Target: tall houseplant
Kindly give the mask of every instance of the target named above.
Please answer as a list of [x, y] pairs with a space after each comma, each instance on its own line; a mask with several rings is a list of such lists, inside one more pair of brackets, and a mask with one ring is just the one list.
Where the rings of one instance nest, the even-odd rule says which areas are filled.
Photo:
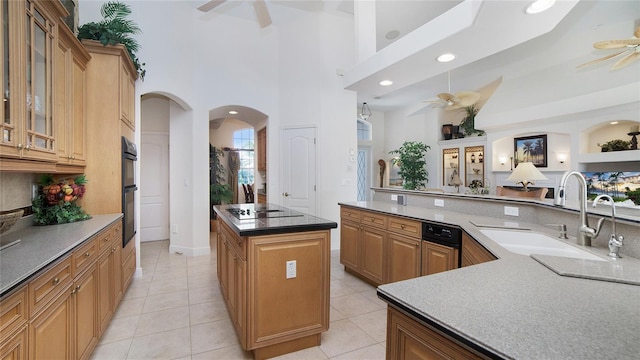
[[141, 33], [140, 29], [132, 20], [126, 19], [131, 13], [130, 5], [115, 1], [111, 1], [103, 4], [101, 8], [101, 13], [103, 20], [99, 22], [90, 22], [83, 25], [78, 28], [78, 40], [87, 39], [100, 41], [104, 46], [120, 44], [124, 45], [127, 50], [132, 61], [143, 81], [146, 74], [144, 67], [145, 63], [141, 63], [136, 54], [139, 48], [139, 43], [131, 36]]
[[399, 166], [399, 174], [403, 181], [403, 188], [410, 190], [417, 190], [424, 186], [428, 181], [428, 173], [425, 167], [426, 163], [424, 156], [431, 147], [421, 142], [404, 142], [402, 146], [398, 149], [391, 151], [390, 154], [399, 154], [398, 158], [394, 159], [394, 163]]
[[233, 193], [230, 186], [225, 183], [226, 179], [226, 174], [225, 169], [221, 162], [221, 158], [224, 157], [224, 153], [222, 149], [216, 148], [210, 145], [210, 219], [215, 219], [215, 214], [213, 210], [213, 205], [219, 205], [226, 202], [230, 202], [233, 198]]

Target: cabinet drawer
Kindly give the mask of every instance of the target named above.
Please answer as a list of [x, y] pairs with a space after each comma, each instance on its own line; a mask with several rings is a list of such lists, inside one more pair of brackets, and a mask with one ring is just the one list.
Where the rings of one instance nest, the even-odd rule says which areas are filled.
[[221, 229], [221, 233], [223, 241], [228, 245], [233, 252], [237, 253], [242, 259], [242, 260], [246, 260], [247, 250], [247, 242], [246, 237], [241, 237], [233, 231], [221, 220], [218, 225], [222, 225]]
[[17, 329], [28, 321], [27, 300], [27, 291], [26, 286], [11, 295], [0, 300], [0, 342], [4, 341], [7, 338]]
[[344, 219], [348, 219], [353, 221], [360, 222], [361, 220], [361, 211], [352, 208], [341, 206], [341, 218]]
[[386, 228], [387, 226], [387, 216], [382, 214], [367, 212], [362, 212], [362, 219], [361, 221], [363, 225], [381, 228]]
[[67, 256], [64, 260], [40, 274], [39, 276], [30, 282], [28, 286], [30, 315], [37, 313], [41, 309], [53, 298], [61, 291], [70, 284], [72, 280], [71, 262], [71, 257]]
[[89, 240], [83, 245], [77, 249], [72, 252], [72, 273], [74, 278], [90, 265], [92, 263], [97, 260], [98, 250], [98, 246], [97, 239], [94, 237]]
[[99, 234], [95, 236], [97, 241], [98, 253], [101, 254], [106, 251], [111, 249], [111, 244], [113, 237], [112, 229], [111, 228], [107, 228], [99, 233]]
[[391, 232], [402, 234], [416, 238], [421, 239], [422, 224], [418, 221], [401, 218], [395, 217], [389, 217], [389, 224], [388, 228]]

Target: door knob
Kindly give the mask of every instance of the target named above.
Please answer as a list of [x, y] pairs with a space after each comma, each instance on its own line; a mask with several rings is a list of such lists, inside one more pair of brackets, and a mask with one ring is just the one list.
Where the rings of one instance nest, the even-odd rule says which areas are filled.
[[289, 195], [289, 193], [288, 192], [284, 192], [283, 195], [283, 196], [288, 197]]

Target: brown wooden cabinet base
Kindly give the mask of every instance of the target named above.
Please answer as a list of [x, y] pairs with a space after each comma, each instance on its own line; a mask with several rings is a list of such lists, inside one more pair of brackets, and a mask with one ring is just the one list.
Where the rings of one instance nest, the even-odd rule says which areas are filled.
[[[273, 357], [320, 344], [320, 334], [328, 330], [329, 324], [330, 256], [330, 230], [287, 233], [283, 234], [241, 237], [223, 221], [219, 220], [217, 249], [218, 277], [222, 293], [242, 347], [253, 352], [256, 359]], [[296, 261], [296, 277], [287, 277], [287, 261]]]
[[445, 360], [458, 359], [462, 360], [473, 359], [487, 359], [489, 358], [480, 354], [463, 344], [430, 326], [424, 324], [400, 311], [392, 306], [388, 306], [387, 317], [387, 345], [386, 360], [407, 359], [431, 359], [436, 360], [440, 359]]

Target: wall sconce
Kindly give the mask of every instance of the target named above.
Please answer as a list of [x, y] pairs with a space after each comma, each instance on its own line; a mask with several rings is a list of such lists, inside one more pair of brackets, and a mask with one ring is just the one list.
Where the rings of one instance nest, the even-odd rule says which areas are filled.
[[557, 159], [562, 165], [567, 159], [567, 154], [565, 153], [557, 153]]

